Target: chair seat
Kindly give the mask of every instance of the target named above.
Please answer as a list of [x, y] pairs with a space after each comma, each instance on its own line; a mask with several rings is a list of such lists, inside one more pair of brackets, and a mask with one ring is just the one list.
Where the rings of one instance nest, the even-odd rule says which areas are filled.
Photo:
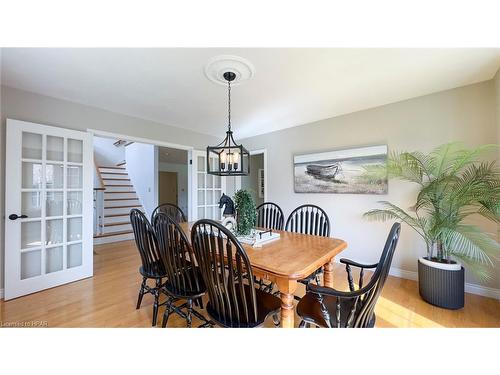
[[[196, 298], [201, 296], [205, 294], [207, 290], [200, 271], [198, 267], [194, 267], [194, 269], [190, 269], [185, 274], [194, 272], [194, 275], [190, 274], [191, 286], [187, 280], [186, 281], [182, 288], [175, 288], [169, 280], [165, 283], [165, 288], [167, 292], [171, 295], [176, 298], [184, 298], [182, 299], [191, 298]], [[198, 284], [197, 286], [194, 280], [198, 280]]]
[[[214, 320], [219, 324], [225, 327], [236, 328], [251, 328], [259, 326], [263, 324], [267, 317], [275, 313], [278, 313], [281, 307], [281, 301], [278, 297], [255, 288], [257, 308], [257, 318], [255, 322], [249, 324], [245, 322], [244, 313], [244, 306], [240, 303], [238, 307], [240, 314], [240, 319], [231, 321], [229, 316], [225, 317], [219, 316], [215, 310], [211, 307], [211, 302], [208, 302], [207, 307], [207, 311], [212, 318]], [[250, 297], [250, 286], [244, 284], [244, 290], [248, 301]]]
[[158, 261], [152, 263], [152, 268], [149, 272], [145, 270], [143, 266], [139, 266], [139, 271], [142, 276], [149, 278], [163, 278], [167, 276], [166, 272], [164, 269], [163, 264], [162, 264]]
[[[327, 309], [330, 316], [330, 324], [328, 324], [326, 319], [322, 313], [320, 304], [312, 293], [307, 293], [300, 301], [297, 306], [297, 314], [305, 321], [326, 328], [328, 327], [337, 328], [336, 316], [337, 310], [337, 299], [336, 297], [324, 295], [323, 302]], [[340, 319], [340, 323], [341, 327], [345, 327], [347, 323], [347, 320], [353, 306], [355, 300], [352, 298], [341, 298], [340, 301], [341, 310]], [[375, 323], [375, 315], [374, 313], [368, 324], [368, 327], [373, 327]]]

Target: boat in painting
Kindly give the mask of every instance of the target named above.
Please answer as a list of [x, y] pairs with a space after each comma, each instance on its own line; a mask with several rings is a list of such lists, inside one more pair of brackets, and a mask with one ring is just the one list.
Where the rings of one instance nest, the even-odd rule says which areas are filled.
[[328, 165], [310, 164], [306, 166], [306, 170], [309, 175], [316, 176], [326, 178], [331, 178], [333, 179], [338, 174], [340, 167], [339, 163], [336, 163]]

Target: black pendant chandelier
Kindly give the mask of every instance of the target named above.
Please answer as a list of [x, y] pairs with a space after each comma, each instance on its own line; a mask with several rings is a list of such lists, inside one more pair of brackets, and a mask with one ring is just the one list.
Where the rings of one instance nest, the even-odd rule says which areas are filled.
[[221, 176], [245, 176], [250, 174], [250, 156], [248, 151], [241, 144], [239, 145], [235, 142], [231, 128], [231, 83], [236, 77], [235, 73], [231, 72], [225, 72], [223, 75], [224, 79], [228, 82], [228, 130], [225, 138], [221, 143], [216, 146], [207, 146], [207, 173], [209, 174]]

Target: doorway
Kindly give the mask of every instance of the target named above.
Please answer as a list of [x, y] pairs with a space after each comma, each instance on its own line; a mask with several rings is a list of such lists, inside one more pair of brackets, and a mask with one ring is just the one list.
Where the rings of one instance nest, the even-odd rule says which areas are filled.
[[251, 195], [256, 206], [258, 206], [267, 201], [267, 151], [264, 149], [260, 150], [250, 151], [250, 175], [240, 177], [236, 182], [235, 190], [243, 189], [247, 190]]
[[166, 204], [167, 203], [172, 204], [179, 205], [178, 198], [178, 187], [177, 189], [178, 181], [178, 176], [177, 172], [171, 172], [159, 171], [159, 175], [158, 182], [159, 180], [158, 193], [159, 193], [158, 200], [158, 205]]

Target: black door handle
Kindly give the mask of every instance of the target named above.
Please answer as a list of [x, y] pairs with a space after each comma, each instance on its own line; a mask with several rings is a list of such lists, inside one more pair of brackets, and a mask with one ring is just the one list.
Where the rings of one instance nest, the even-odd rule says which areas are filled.
[[17, 220], [18, 218], [25, 219], [23, 218], [28, 218], [28, 216], [26, 215], [22, 215], [18, 216], [17, 214], [11, 214], [10, 216], [9, 214], [9, 219], [12, 220]]

